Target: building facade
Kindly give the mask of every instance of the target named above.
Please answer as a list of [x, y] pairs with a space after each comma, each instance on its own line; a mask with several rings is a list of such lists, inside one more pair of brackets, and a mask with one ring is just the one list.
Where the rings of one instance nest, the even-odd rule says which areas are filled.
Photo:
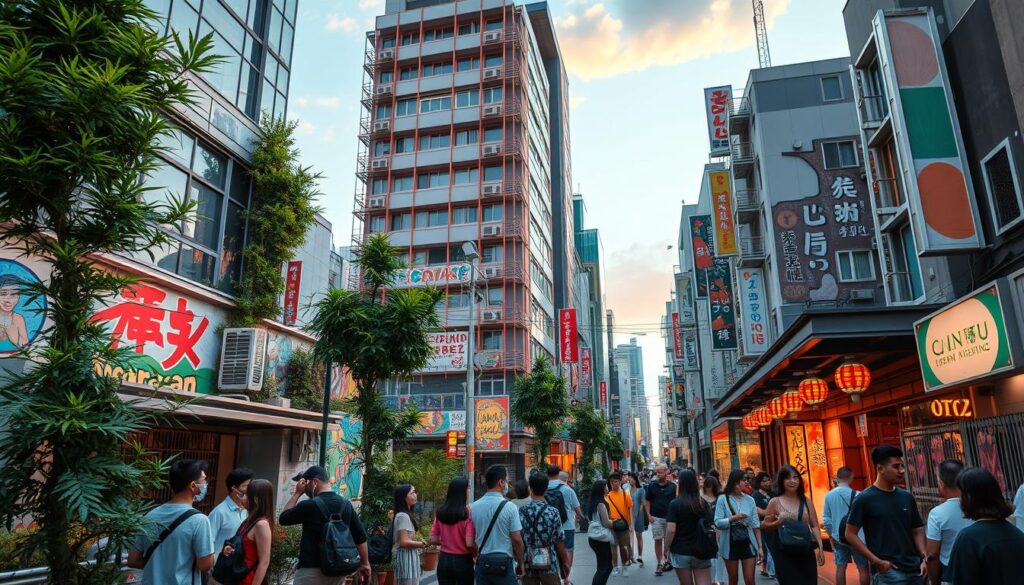
[[[596, 408], [600, 408], [600, 398], [599, 389], [602, 381], [607, 382], [608, 364], [608, 356], [605, 332], [605, 299], [603, 250], [599, 230], [585, 227], [586, 207], [582, 194], [576, 194], [573, 198], [574, 224], [576, 229], [575, 246], [581, 265], [581, 271], [587, 275], [587, 289], [579, 294], [585, 301], [580, 310], [588, 312], [589, 326], [589, 339], [592, 362], [588, 397]], [[581, 373], [581, 381], [587, 377], [585, 373]]]

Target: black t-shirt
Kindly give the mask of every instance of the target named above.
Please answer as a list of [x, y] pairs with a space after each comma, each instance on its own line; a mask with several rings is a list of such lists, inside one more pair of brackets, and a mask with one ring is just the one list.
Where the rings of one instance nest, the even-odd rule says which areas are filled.
[[770, 496], [766, 495], [759, 490], [755, 490], [751, 495], [755, 502], [756, 507], [760, 509], [766, 509], [770, 501]]
[[668, 548], [672, 554], [695, 556], [699, 528], [698, 521], [701, 516], [705, 517], [710, 524], [714, 522], [714, 510], [712, 506], [700, 499], [704, 507], [704, 514], [695, 514], [686, 504], [684, 498], [678, 496], [670, 504], [666, 521], [675, 524], [675, 532], [674, 537]]
[[865, 542], [869, 550], [881, 559], [892, 562], [899, 570], [915, 573], [920, 569], [921, 557], [914, 540], [913, 530], [924, 526], [913, 496], [905, 490], [898, 488], [891, 492], [884, 491], [873, 485], [860, 493], [853, 501], [847, 523], [863, 529]]
[[1024, 533], [1007, 521], [993, 520], [982, 520], [962, 529], [957, 536], [949, 559], [953, 585], [1017, 585], [1021, 583], [1021, 560], [1024, 556]]
[[[299, 549], [298, 568], [320, 568], [320, 547], [323, 529], [327, 522], [327, 519], [313, 500], [308, 499], [299, 502], [292, 508], [281, 513], [279, 521], [282, 526], [302, 524], [303, 529]], [[340, 512], [343, 520], [348, 526], [354, 541], [358, 545], [367, 541], [366, 533], [357, 514], [348, 500], [333, 492], [322, 492], [315, 497], [324, 500], [331, 515]]]
[[677, 485], [673, 482], [668, 480], [663, 487], [656, 479], [646, 486], [646, 500], [651, 502], [650, 515], [657, 518], [667, 518], [669, 511], [669, 506], [676, 497]]

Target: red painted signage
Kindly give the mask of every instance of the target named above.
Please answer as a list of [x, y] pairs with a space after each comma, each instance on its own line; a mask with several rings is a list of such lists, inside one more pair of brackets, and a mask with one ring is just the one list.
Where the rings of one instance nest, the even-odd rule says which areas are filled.
[[601, 381], [599, 385], [599, 396], [601, 410], [607, 408], [607, 381]]
[[576, 309], [572, 308], [566, 308], [559, 311], [561, 358], [561, 363], [578, 363], [579, 355], [577, 322], [576, 315]]
[[588, 389], [592, 388], [592, 352], [590, 348], [582, 348], [580, 354], [580, 374], [581, 378], [580, 382], [580, 386]]
[[675, 361], [681, 361], [683, 356], [682, 353], [682, 347], [681, 336], [680, 321], [678, 312], [673, 312], [671, 316], [672, 317], [673, 339], [673, 350]]
[[283, 321], [285, 325], [291, 326], [295, 325], [298, 308], [300, 283], [302, 266], [302, 261], [289, 261], [286, 276], [286, 289], [285, 293]]

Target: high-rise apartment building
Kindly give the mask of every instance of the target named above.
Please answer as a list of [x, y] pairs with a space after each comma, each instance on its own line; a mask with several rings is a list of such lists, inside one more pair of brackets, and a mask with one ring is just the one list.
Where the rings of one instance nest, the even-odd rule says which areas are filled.
[[[639, 451], [640, 440], [638, 440], [637, 426], [642, 424], [639, 419], [647, 416], [646, 397], [644, 387], [643, 358], [642, 350], [634, 336], [627, 344], [620, 344], [614, 350], [613, 354], [618, 372], [618, 418], [613, 418], [613, 426], [620, 436], [627, 449]], [[645, 430], [650, 434], [645, 424], [641, 431]], [[629, 465], [627, 460], [623, 465]]]
[[[371, 234], [387, 233], [409, 267], [399, 275], [398, 286], [436, 285], [448, 293], [439, 309], [449, 340], [463, 340], [471, 318], [476, 321], [476, 396], [505, 399], [516, 376], [528, 372], [534, 359], [545, 355], [558, 367], [556, 309], [572, 305], [572, 217], [566, 198], [569, 192], [567, 84], [550, 15], [544, 3], [521, 5], [508, 0], [389, 0], [367, 39], [353, 235], [357, 247]], [[386, 393], [395, 406], [410, 402], [439, 413], [436, 420], [459, 420], [465, 407], [466, 358], [433, 365], [409, 381], [389, 384]], [[530, 436], [512, 427], [510, 439], [484, 456], [480, 466], [500, 461], [520, 470]], [[472, 241], [481, 255], [476, 283], [481, 297], [477, 313], [472, 315], [468, 288], [473, 271], [462, 246]], [[432, 427], [416, 438], [429, 444], [441, 441], [441, 431]]]
[[605, 332], [605, 302], [603, 250], [599, 230], [595, 228], [585, 228], [586, 207], [582, 195], [576, 194], [573, 198], [573, 209], [575, 230], [575, 248], [579, 258], [581, 269], [587, 276], [587, 290], [577, 293], [587, 299], [580, 309], [589, 311], [589, 338], [592, 355], [592, 391], [589, 396], [596, 408], [600, 406], [599, 390], [601, 381], [607, 381], [608, 362], [607, 347]]

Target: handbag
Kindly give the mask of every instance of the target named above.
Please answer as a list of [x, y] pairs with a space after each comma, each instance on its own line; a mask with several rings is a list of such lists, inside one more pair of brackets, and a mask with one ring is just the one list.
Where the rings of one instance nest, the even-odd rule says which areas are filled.
[[858, 492], [851, 489], [851, 493], [846, 514], [844, 514], [839, 523], [838, 531], [839, 530], [836, 540], [842, 544], [847, 544], [845, 538], [846, 525], [847, 525], [849, 516], [852, 509], [852, 503]]
[[230, 546], [233, 550], [231, 555], [220, 554], [212, 570], [212, 576], [218, 582], [224, 585], [236, 585], [242, 582], [254, 570], [256, 565], [250, 566], [245, 564], [243, 538], [251, 531], [255, 524], [254, 522], [245, 528], [244, 532], [240, 531], [224, 543], [225, 547]]
[[612, 529], [617, 532], [623, 532], [629, 530], [629, 525], [627, 521], [623, 519], [625, 516], [613, 501], [606, 498], [606, 502], [610, 503], [612, 507], [614, 507], [620, 518], [613, 521], [612, 525]]
[[[550, 549], [547, 545], [538, 547], [528, 546], [526, 552], [526, 563], [530, 571], [539, 572], [546, 572], [551, 568], [552, 564]], [[528, 513], [521, 512], [522, 518], [533, 537], [537, 537], [541, 536], [536, 531], [534, 522]]]
[[[506, 576], [510, 574], [510, 566], [512, 559], [506, 553], [489, 553], [478, 556], [478, 564], [483, 574], [491, 576]], [[489, 537], [500, 514], [505, 505], [508, 504], [508, 500], [502, 500], [491, 519], [485, 533], [479, 549], [482, 551], [485, 547]]]
[[696, 534], [694, 554], [696, 558], [704, 560], [713, 559], [718, 555], [718, 544], [715, 532], [713, 514], [705, 502], [705, 512], [698, 518], [697, 525], [698, 529]]
[[604, 526], [601, 521], [599, 511], [595, 511], [594, 516], [589, 523], [587, 531], [588, 538], [594, 540], [601, 542], [610, 543], [614, 542], [614, 537], [610, 529]]
[[813, 537], [810, 529], [808, 525], [802, 521], [802, 517], [805, 505], [804, 499], [801, 499], [797, 520], [788, 520], [781, 523], [778, 530], [779, 544], [782, 551], [786, 553], [802, 553], [815, 550], [818, 546], [816, 541]]
[[[750, 547], [750, 536], [748, 531], [746, 522], [742, 520], [731, 522], [729, 528], [729, 535], [730, 551], [734, 551], [741, 547]], [[722, 496], [725, 500], [731, 515], [737, 514], [733, 509], [730, 500], [730, 496], [726, 494]]]

